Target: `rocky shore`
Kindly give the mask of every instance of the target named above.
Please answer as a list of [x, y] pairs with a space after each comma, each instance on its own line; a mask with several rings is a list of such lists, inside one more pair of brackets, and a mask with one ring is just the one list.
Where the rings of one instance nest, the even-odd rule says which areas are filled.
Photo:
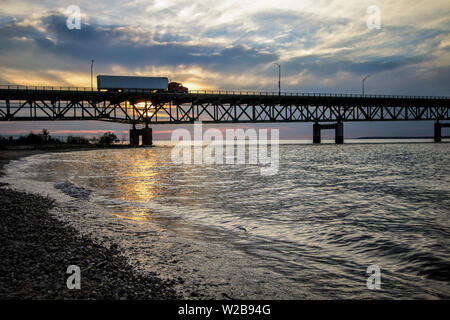
[[[175, 299], [179, 298], [170, 282], [163, 281], [156, 276], [139, 274], [133, 270], [126, 260], [115, 247], [107, 248], [95, 243], [89, 239], [81, 237], [73, 228], [65, 225], [50, 214], [49, 210], [53, 205], [53, 200], [8, 189], [8, 185], [0, 185], [0, 299]], [[68, 289], [66, 283], [71, 274], [66, 273], [69, 265], [78, 265], [81, 271], [81, 289]], [[0, 170], [11, 159], [40, 152], [35, 150], [19, 152], [2, 151], [0, 158]]]

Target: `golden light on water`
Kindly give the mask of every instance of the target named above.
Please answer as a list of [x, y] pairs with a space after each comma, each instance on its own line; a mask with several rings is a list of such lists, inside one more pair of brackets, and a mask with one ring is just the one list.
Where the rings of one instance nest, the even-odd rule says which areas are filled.
[[157, 151], [153, 149], [146, 150], [142, 150], [112, 153], [109, 160], [112, 160], [116, 165], [113, 170], [120, 170], [121, 173], [117, 181], [111, 184], [116, 189], [115, 193], [119, 195], [120, 209], [110, 208], [112, 214], [118, 218], [126, 220], [131, 223], [136, 224], [147, 224], [149, 221], [155, 224], [151, 227], [158, 232], [164, 232], [168, 226], [174, 227], [183, 222], [178, 219], [163, 216], [153, 213], [153, 206], [148, 204], [156, 203], [156, 199], [160, 198], [166, 194], [166, 186], [160, 183], [169, 177], [178, 175], [179, 172], [167, 167], [161, 167], [161, 159]]
[[[119, 170], [122, 173], [116, 179], [116, 181], [110, 181], [110, 187], [115, 189], [115, 193], [119, 196], [117, 204], [110, 204], [109, 208], [112, 214], [121, 219], [126, 219], [134, 223], [143, 223], [152, 219], [149, 213], [150, 209], [144, 204], [156, 197], [159, 191], [158, 186], [159, 175], [158, 164], [152, 150], [138, 152], [130, 150], [129, 152], [109, 152], [107, 160], [115, 164], [113, 171]], [[103, 159], [101, 152], [100, 155], [96, 155], [97, 159]], [[105, 188], [105, 184], [95, 186]], [[128, 205], [128, 203], [133, 203], [133, 205]], [[117, 210], [116, 206], [121, 208]]]

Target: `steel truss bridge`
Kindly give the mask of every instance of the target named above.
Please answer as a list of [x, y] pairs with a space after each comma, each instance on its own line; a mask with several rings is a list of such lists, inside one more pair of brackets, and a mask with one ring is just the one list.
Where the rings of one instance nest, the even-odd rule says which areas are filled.
[[[450, 97], [373, 95], [344, 94], [292, 93], [256, 92], [248, 91], [191, 91], [187, 93], [153, 92], [138, 90], [129, 90], [125, 92], [111, 92], [97, 91], [90, 88], [71, 88], [8, 86], [0, 86], [0, 121], [90, 120], [111, 121], [135, 125], [140, 124], [179, 124], [199, 121], [209, 123], [313, 122], [317, 124], [325, 122], [368, 121], [401, 121], [434, 120], [440, 128], [447, 125], [438, 121], [450, 120]], [[319, 124], [326, 130], [331, 127]]]

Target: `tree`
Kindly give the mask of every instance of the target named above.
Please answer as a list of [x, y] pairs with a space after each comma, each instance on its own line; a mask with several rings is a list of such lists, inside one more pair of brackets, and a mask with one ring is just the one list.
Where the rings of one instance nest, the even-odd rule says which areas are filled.
[[20, 144], [43, 144], [44, 142], [43, 136], [40, 134], [35, 134], [31, 132], [26, 136], [23, 136], [19, 137], [18, 142]]
[[70, 144], [89, 144], [89, 140], [87, 138], [80, 136], [68, 136], [67, 139], [67, 143]]
[[44, 128], [43, 128], [41, 133], [40, 135], [42, 138], [44, 143], [49, 142], [49, 141], [51, 138], [49, 130], [48, 130]]
[[116, 142], [119, 142], [119, 140], [115, 134], [111, 132], [106, 132], [100, 137], [99, 142], [100, 145], [110, 145]]

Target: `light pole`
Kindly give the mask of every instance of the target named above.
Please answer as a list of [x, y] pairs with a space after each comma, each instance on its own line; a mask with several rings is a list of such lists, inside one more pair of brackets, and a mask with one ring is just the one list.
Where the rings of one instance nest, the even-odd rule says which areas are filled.
[[91, 91], [93, 91], [93, 67], [94, 61], [92, 58], [91, 63]]
[[369, 74], [363, 78], [362, 81], [362, 94], [364, 98], [365, 95], [365, 80], [369, 78], [371, 75]]
[[279, 97], [281, 94], [281, 68], [279, 64], [277, 63], [273, 63], [273, 64], [278, 66], [278, 72], [279, 70], [278, 76], [279, 74], [278, 81], [278, 87]]

